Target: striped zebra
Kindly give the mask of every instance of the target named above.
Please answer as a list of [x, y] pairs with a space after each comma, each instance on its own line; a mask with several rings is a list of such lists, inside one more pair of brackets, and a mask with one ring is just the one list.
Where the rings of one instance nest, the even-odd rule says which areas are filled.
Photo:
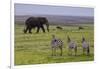
[[77, 49], [77, 45], [73, 40], [72, 42], [69, 36], [67, 37], [68, 43], [68, 54], [71, 55], [72, 55], [72, 54], [73, 49], [76, 57]]
[[86, 50], [87, 55], [91, 54], [90, 53], [89, 45], [86, 41], [84, 37], [82, 38], [82, 42], [83, 54], [84, 54]]
[[52, 35], [51, 45], [52, 51], [52, 56], [55, 55], [56, 55], [56, 50], [59, 48], [61, 52], [60, 55], [61, 57], [62, 55], [63, 42], [62, 40], [55, 37], [55, 35]]

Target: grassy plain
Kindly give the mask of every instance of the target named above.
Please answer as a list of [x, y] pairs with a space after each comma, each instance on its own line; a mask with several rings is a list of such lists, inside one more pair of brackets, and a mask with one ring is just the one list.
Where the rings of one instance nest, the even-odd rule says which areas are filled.
[[[15, 42], [14, 49], [15, 53], [14, 55], [15, 65], [21, 65], [36, 64], [40, 64], [57, 63], [72, 62], [89, 61], [93, 61], [94, 59], [94, 28], [93, 24], [84, 24], [80, 25], [84, 27], [84, 29], [80, 30], [78, 28], [78, 26], [62, 26], [63, 28], [63, 30], [59, 30], [55, 28], [57, 27], [52, 25], [50, 27], [50, 32], [43, 33], [41, 30], [40, 33], [36, 34], [36, 29], [34, 30], [33, 28], [32, 32], [34, 33], [30, 34], [24, 34], [23, 31], [24, 25], [21, 25], [15, 24]], [[51, 48], [50, 43], [52, 38], [51, 35], [54, 34], [64, 42], [63, 51], [63, 55], [61, 56], [59, 56], [60, 51], [59, 50], [58, 48], [57, 55], [55, 56], [51, 56]], [[68, 34], [73, 41], [77, 42], [78, 48], [77, 56], [69, 56], [68, 53], [67, 36]], [[90, 54], [91, 52], [90, 56], [83, 55], [82, 52], [82, 46], [81, 44], [82, 36], [84, 36], [89, 44], [90, 46]]]

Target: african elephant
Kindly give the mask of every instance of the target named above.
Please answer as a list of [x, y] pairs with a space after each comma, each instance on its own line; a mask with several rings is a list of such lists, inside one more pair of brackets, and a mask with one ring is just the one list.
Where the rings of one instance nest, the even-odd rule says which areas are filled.
[[25, 22], [24, 34], [25, 32], [26, 34], [28, 30], [29, 33], [33, 33], [31, 32], [32, 28], [37, 28], [36, 34], [37, 33], [39, 33], [40, 27], [44, 33], [45, 31], [44, 25], [46, 25], [48, 33], [49, 31], [49, 25], [48, 20], [44, 17], [29, 17]]

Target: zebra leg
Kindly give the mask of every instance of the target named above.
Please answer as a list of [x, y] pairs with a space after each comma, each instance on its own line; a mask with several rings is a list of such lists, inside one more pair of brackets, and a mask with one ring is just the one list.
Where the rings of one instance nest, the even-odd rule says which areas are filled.
[[56, 56], [56, 48], [54, 48], [54, 56]]
[[71, 57], [73, 54], [73, 49], [71, 49]]
[[83, 54], [84, 56], [85, 49], [84, 47], [83, 50]]
[[75, 47], [75, 57], [77, 52], [77, 47]]
[[52, 50], [52, 54], [51, 54], [53, 57], [53, 47]]
[[69, 53], [70, 57], [72, 54], [72, 50], [73, 49], [69, 48]]
[[90, 53], [90, 50], [88, 46], [87, 48], [87, 55], [91, 54]]
[[68, 48], [68, 55], [70, 55], [70, 48]]
[[60, 49], [61, 51], [60, 56], [62, 56], [62, 46]]

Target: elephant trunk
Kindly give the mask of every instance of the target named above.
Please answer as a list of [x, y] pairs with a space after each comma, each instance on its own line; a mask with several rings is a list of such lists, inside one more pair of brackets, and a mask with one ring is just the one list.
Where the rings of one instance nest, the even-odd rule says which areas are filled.
[[49, 31], [49, 24], [47, 23], [46, 24], [48, 33]]
[[25, 26], [23, 32], [26, 33], [26, 29]]
[[26, 33], [27, 33], [26, 23], [25, 25], [24, 23], [24, 27], [23, 32]]

